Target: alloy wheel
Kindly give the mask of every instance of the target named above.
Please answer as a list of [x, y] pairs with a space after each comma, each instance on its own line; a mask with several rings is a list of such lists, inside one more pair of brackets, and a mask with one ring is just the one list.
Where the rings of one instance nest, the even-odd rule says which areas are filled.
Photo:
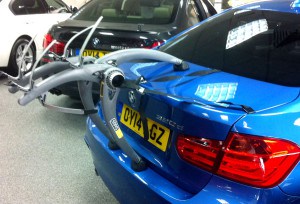
[[22, 57], [25, 49], [28, 44], [27, 42], [23, 42], [17, 47], [16, 54], [16, 63], [21, 70], [21, 71], [25, 73], [29, 71], [31, 68], [33, 64], [34, 52], [30, 46], [24, 57], [24, 59], [22, 62]]

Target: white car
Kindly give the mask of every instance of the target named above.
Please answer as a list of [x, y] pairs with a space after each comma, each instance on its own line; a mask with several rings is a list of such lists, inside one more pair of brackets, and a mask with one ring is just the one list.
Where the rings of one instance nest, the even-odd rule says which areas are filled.
[[[0, 36], [0, 64], [1, 70], [10, 74], [16, 76], [20, 67], [23, 73], [29, 71], [32, 67], [36, 59], [43, 51], [43, 39], [44, 35], [52, 25], [70, 17], [72, 13], [71, 9], [65, 3], [60, 0], [0, 0], [0, 19], [1, 17], [0, 25], [1, 29]], [[34, 38], [34, 42], [30, 47], [25, 55], [23, 63], [21, 61], [22, 56], [25, 48], [32, 38]]]

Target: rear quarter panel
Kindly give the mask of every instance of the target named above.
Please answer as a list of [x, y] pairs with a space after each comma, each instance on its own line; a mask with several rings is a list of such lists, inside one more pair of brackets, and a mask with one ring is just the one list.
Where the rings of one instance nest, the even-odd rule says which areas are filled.
[[[300, 146], [300, 102], [299, 97], [296, 100], [286, 105], [252, 114], [248, 115], [239, 121], [235, 124], [233, 130], [240, 133], [250, 134], [254, 135], [270, 137], [285, 139], [291, 141]], [[300, 197], [300, 165], [299, 160], [296, 166], [283, 182], [279, 185], [280, 189], [285, 193], [289, 195], [296, 196]]]

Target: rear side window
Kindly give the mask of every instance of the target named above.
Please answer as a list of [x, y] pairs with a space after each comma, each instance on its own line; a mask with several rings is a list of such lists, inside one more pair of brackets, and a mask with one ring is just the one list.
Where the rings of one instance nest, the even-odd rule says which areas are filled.
[[72, 18], [78, 20], [92, 21], [96, 21], [102, 14], [103, 18], [103, 22], [131, 23], [135, 23], [158, 24], [164, 24], [172, 22], [174, 18], [177, 11], [180, 0], [166, 0], [164, 1], [158, 0], [102, 0], [92, 0], [78, 11]]
[[52, 13], [59, 13], [66, 12], [70, 12], [68, 7], [63, 2], [56, 0], [45, 0], [46, 3], [49, 11]]
[[195, 28], [171, 43], [161, 47], [161, 50], [193, 63], [208, 67], [222, 70], [226, 72], [259, 80], [289, 86], [300, 86], [300, 16], [292, 13], [283, 13], [271, 11], [247, 10], [233, 10], [222, 16], [222, 18], [216, 18]]
[[11, 8], [12, 12], [16, 15], [22, 15], [27, 14], [27, 12], [25, 8], [25, 6], [23, 2], [23, 0], [15, 0], [11, 2]]
[[48, 12], [47, 9], [40, 0], [15, 0], [11, 2], [11, 6], [12, 12], [16, 15], [36, 14], [46, 13]]

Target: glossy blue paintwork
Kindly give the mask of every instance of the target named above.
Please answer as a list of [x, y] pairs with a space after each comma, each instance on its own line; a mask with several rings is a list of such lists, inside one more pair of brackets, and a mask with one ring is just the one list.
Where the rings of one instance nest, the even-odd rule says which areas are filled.
[[[190, 70], [176, 72], [170, 64], [161, 62], [157, 63], [147, 63], [123, 64], [122, 68], [127, 78], [133, 80], [142, 75], [146, 81], [142, 86], [150, 90], [156, 90], [167, 95], [158, 95], [144, 94], [147, 101], [145, 116], [163, 125], [172, 131], [166, 152], [161, 151], [120, 123], [120, 125], [125, 137], [136, 152], [146, 159], [148, 166], [147, 170], [140, 172], [134, 172], [130, 167], [130, 159], [120, 150], [110, 150], [107, 145], [108, 141], [88, 118], [85, 139], [91, 151], [96, 169], [110, 190], [121, 203], [180, 203], [229, 204], [234, 203], [284, 204], [288, 203], [295, 204], [300, 203], [300, 164], [298, 163], [291, 173], [277, 186], [263, 189], [249, 186], [223, 178], [189, 164], [179, 158], [176, 148], [176, 141], [178, 134], [183, 133], [189, 135], [224, 141], [230, 131], [260, 136], [286, 139], [300, 146], [300, 108], [299, 87], [290, 87], [277, 85], [222, 72], [203, 74], [208, 68], [189, 63]], [[243, 6], [242, 9], [265, 9], [286, 12], [297, 12], [291, 1], [281, 1], [259, 2]], [[128, 90], [122, 88], [117, 105], [117, 115], [120, 119], [123, 104], [130, 104], [128, 97]], [[255, 113], [247, 113], [238, 106], [232, 107], [218, 102], [230, 102], [235, 104], [246, 105], [254, 109]], [[135, 104], [131, 104], [131, 108], [137, 111], [142, 95], [135, 91], [137, 99]], [[101, 116], [101, 107], [98, 103], [99, 110]]]
[[300, 130], [299, 117], [300, 119], [299, 111], [300, 109], [299, 98], [292, 102], [287, 106], [284, 106], [262, 111], [256, 114], [248, 115], [239, 121], [234, 125], [234, 131], [249, 134], [257, 135], [261, 135], [262, 130], [264, 132], [263, 136], [275, 137], [289, 140], [295, 142], [296, 144], [300, 144], [300, 139], [299, 134]]
[[277, 0], [274, 0], [270, 1], [264, 1], [252, 4], [242, 6], [239, 8], [248, 9], [253, 9], [253, 7], [259, 9], [264, 9], [276, 11], [285, 12], [290, 12], [292, 13], [297, 12], [297, 7], [293, 7], [293, 1], [287, 1]]
[[[127, 135], [127, 139], [132, 147], [140, 154], [149, 161], [149, 164], [159, 173], [163, 174], [170, 180], [190, 193], [196, 193], [206, 185], [211, 177], [211, 173], [199, 169], [184, 162], [178, 157], [176, 147], [171, 144], [166, 153], [161, 151], [153, 146], [120, 123], [123, 133]], [[147, 117], [168, 127], [172, 132], [171, 138], [174, 139], [169, 143], [175, 143], [176, 136], [181, 132], [192, 135], [196, 135], [209, 138], [215, 136], [224, 139], [230, 129], [231, 125], [222, 124], [217, 121], [220, 119], [220, 113], [215, 112], [215, 110], [211, 111], [207, 109], [207, 116], [201, 120], [201, 115], [198, 117], [192, 115], [187, 111], [184, 112], [178, 109], [171, 108], [171, 107], [150, 98], [148, 102], [151, 106], [146, 107], [145, 113]], [[172, 118], [172, 121], [185, 128], [179, 130], [177, 127], [157, 120], [156, 115], [160, 115], [166, 118]], [[127, 98], [127, 91], [121, 93], [120, 101], [124, 103]], [[117, 109], [117, 115], [121, 115], [121, 102]], [[237, 114], [231, 114], [231, 118], [235, 117], [234, 121], [241, 116]], [[220, 127], [215, 130], [214, 125]], [[184, 169], [185, 174], [181, 174]], [[126, 93], [124, 97], [123, 93]], [[157, 107], [161, 107], [158, 110]], [[206, 111], [203, 108], [201, 110]]]
[[[108, 140], [94, 127], [90, 120], [88, 120], [88, 130], [85, 139], [89, 147], [91, 148], [94, 159], [95, 165], [99, 173], [103, 174], [102, 179], [110, 186], [114, 186], [116, 194], [124, 194], [124, 196], [131, 197], [124, 203], [136, 203], [141, 202], [141, 198], [139, 198], [138, 192], [143, 188], [142, 202], [146, 197], [146, 200], [151, 199], [151, 202], [157, 201], [162, 202], [164, 197], [170, 197], [173, 201], [180, 200], [186, 200], [193, 195], [179, 188], [175, 185], [171, 183], [163, 177], [153, 171], [149, 167], [147, 170], [140, 172], [134, 172], [129, 165], [131, 164], [130, 159], [119, 150], [115, 151], [109, 150], [107, 147]], [[157, 198], [153, 197], [153, 192], [147, 197], [148, 191], [154, 191], [158, 194]], [[122, 196], [119, 198], [122, 203]], [[116, 179], [118, 183], [114, 183]]]
[[[183, 190], [171, 183], [164, 177], [158, 174], [149, 168], [145, 171], [139, 172], [135, 172], [130, 168], [130, 159], [119, 150], [115, 151], [110, 150], [107, 146], [107, 140], [95, 127], [89, 119], [87, 122], [87, 132], [85, 136], [86, 142], [91, 150], [95, 167], [105, 183], [112, 192], [121, 203], [188, 203], [213, 204], [236, 203], [256, 203], [275, 204], [292, 203], [296, 204], [300, 202], [300, 196], [289, 196], [278, 187], [267, 189], [263, 189], [255, 188], [233, 182], [217, 176], [212, 176], [209, 182], [202, 190], [197, 193], [193, 194]], [[289, 183], [287, 182], [279, 186], [282, 188], [289, 189]], [[293, 190], [297, 192], [298, 189]], [[297, 168], [299, 169], [299, 164]]]
[[[228, 101], [237, 104], [243, 104], [252, 107], [255, 111], [259, 111], [288, 103], [298, 97], [299, 93], [299, 88], [297, 87], [293, 88], [264, 82], [227, 73], [223, 72], [218, 72], [202, 76], [197, 75], [193, 76], [188, 76], [194, 73], [204, 70], [208, 70], [208, 68], [203, 67], [189, 63], [190, 69], [184, 72], [173, 72], [173, 66], [163, 63], [152, 63], [150, 64], [136, 64], [129, 68], [124, 67], [125, 75], [129, 78], [135, 79], [139, 76], [143, 76], [148, 83], [144, 83], [145, 87], [163, 91], [167, 93], [179, 96], [191, 98], [201, 101], [207, 104], [208, 102]], [[214, 87], [217, 89], [222, 87], [223, 91], [228, 92], [230, 88], [235, 90], [229, 95], [231, 97], [222, 95], [221, 91], [212, 89]], [[160, 82], [155, 82], [160, 79], [165, 77], [173, 77], [176, 79]], [[203, 93], [201, 93], [201, 88], [209, 95], [215, 94], [215, 96], [205, 97]], [[129, 72], [135, 72], [133, 74]]]
[[284, 192], [290, 195], [299, 196], [300, 196], [300, 191], [299, 193], [300, 185], [300, 165], [298, 162], [298, 164], [295, 168], [290, 174], [279, 186], [282, 190]]

